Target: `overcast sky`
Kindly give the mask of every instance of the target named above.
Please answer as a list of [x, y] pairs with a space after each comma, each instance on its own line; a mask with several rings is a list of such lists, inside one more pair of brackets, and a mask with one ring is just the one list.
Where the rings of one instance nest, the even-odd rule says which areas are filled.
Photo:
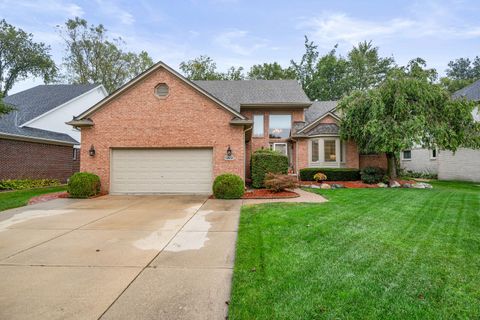
[[[258, 0], [254, 1], [232, 0], [147, 0], [125, 1], [101, 0], [85, 1], [63, 0], [0, 0], [0, 17], [34, 35], [35, 40], [50, 44], [55, 62], [61, 64], [64, 51], [63, 43], [55, 27], [76, 16], [84, 18], [90, 23], [97, 24], [101, 23], [109, 30], [112, 37], [120, 36], [127, 42], [127, 49], [134, 51], [146, 50], [156, 61], [161, 60], [177, 69], [180, 62], [202, 54], [212, 56], [221, 71], [232, 65], [248, 68], [253, 64], [276, 61], [285, 66], [289, 64], [290, 59], [298, 60], [303, 52], [304, 34], [317, 43], [321, 52], [326, 53], [337, 43], [339, 53], [344, 54], [355, 44], [363, 40], [372, 40], [384, 56], [393, 56], [398, 64], [404, 64], [412, 58], [421, 57], [442, 74], [447, 67], [448, 61], [459, 57], [474, 57], [480, 54], [480, 0], [464, 1], [460, 0], [444, 1], [312, 1]], [[16, 85], [10, 94], [41, 84], [41, 80], [29, 79]]]

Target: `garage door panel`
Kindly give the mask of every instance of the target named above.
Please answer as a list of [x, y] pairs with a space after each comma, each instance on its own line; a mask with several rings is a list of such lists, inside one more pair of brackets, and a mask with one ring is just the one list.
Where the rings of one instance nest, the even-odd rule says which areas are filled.
[[212, 178], [212, 149], [114, 149], [112, 152], [112, 162], [111, 193], [209, 193], [211, 190]]

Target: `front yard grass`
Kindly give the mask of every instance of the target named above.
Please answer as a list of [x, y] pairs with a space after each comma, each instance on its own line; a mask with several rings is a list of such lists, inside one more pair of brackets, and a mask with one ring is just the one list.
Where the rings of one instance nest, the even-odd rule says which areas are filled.
[[228, 319], [480, 319], [480, 188], [477, 184], [454, 182], [436, 182], [433, 189], [356, 189], [314, 190], [328, 198], [329, 202], [321, 204], [267, 204], [242, 207], [232, 293]]
[[23, 206], [27, 205], [28, 201], [33, 197], [44, 194], [49, 193], [62, 191], [66, 191], [66, 186], [58, 186], [54, 187], [40, 188], [35, 189], [14, 191], [6, 192], [0, 192], [0, 211]]

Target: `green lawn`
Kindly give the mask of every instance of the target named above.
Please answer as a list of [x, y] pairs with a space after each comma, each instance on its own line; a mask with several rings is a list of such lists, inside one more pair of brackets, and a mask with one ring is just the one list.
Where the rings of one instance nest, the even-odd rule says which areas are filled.
[[43, 194], [62, 191], [66, 190], [66, 186], [58, 186], [56, 187], [39, 188], [37, 189], [23, 190], [8, 192], [0, 192], [0, 211], [23, 206], [27, 204], [29, 199], [36, 196]]
[[269, 204], [242, 207], [229, 318], [230, 319], [480, 319], [480, 187], [474, 184], [454, 182], [435, 182], [433, 190], [401, 189], [347, 189], [318, 191], [331, 201], [323, 204]]

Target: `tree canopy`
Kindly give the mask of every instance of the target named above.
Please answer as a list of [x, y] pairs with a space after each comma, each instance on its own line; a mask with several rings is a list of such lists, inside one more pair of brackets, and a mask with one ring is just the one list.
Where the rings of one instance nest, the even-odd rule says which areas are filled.
[[277, 61], [272, 63], [265, 63], [261, 64], [253, 65], [248, 73], [248, 78], [256, 80], [287, 80], [296, 79], [296, 75], [295, 70], [291, 67], [283, 68]]
[[480, 57], [477, 56], [472, 62], [469, 58], [460, 58], [453, 60], [448, 63], [448, 67], [446, 71], [447, 76], [440, 79], [441, 84], [450, 92], [452, 93], [467, 86], [480, 78]]
[[60, 32], [65, 41], [66, 47], [66, 54], [64, 58], [64, 64], [66, 71], [63, 77], [70, 83], [86, 84], [87, 83], [102, 83], [108, 92], [112, 92], [131, 79], [154, 64], [147, 52], [143, 51], [138, 54], [131, 52], [125, 52], [122, 48], [125, 44], [121, 38], [116, 38], [109, 40], [106, 29], [101, 24], [97, 26], [91, 25], [89, 26], [86, 20], [78, 18], [67, 20], [64, 26], [57, 26]]
[[46, 82], [50, 82], [55, 78], [57, 71], [56, 66], [49, 53], [50, 47], [40, 42], [33, 42], [33, 35], [26, 32], [9, 24], [4, 20], [0, 20], [0, 96], [6, 96], [15, 83], [25, 79], [29, 76], [40, 77]]
[[406, 67], [396, 68], [389, 73], [385, 81], [376, 88], [361, 91], [356, 90], [340, 101], [338, 108], [343, 116], [341, 122], [341, 135], [343, 139], [351, 139], [356, 142], [361, 152], [386, 153], [389, 166], [389, 174], [392, 179], [396, 177], [396, 162], [397, 156], [402, 150], [409, 149], [416, 145], [420, 145], [426, 148], [437, 148], [455, 151], [461, 146], [480, 147], [480, 125], [473, 120], [472, 113], [476, 103], [464, 99], [452, 100], [449, 93], [441, 86], [435, 83], [436, 75], [435, 70], [427, 69], [423, 60], [415, 58]]
[[217, 65], [210, 56], [202, 55], [191, 60], [185, 61], [180, 63], [180, 69], [188, 79], [193, 80], [241, 80], [245, 78], [243, 74], [243, 67], [236, 68], [232, 66], [228, 69], [226, 73], [222, 73], [217, 71]]

